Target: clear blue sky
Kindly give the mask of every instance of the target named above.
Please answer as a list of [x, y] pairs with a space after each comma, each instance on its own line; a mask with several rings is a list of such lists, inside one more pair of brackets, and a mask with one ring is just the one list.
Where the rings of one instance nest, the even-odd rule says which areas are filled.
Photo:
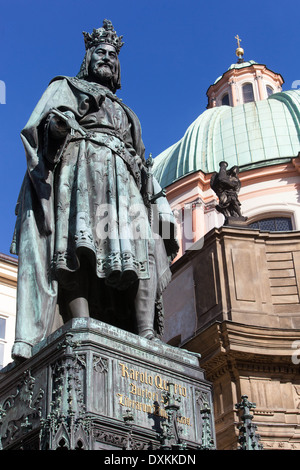
[[178, 0], [81, 0], [0, 0], [0, 55], [1, 59], [0, 78], [6, 84], [6, 104], [0, 104], [0, 213], [1, 217], [0, 252], [8, 254], [15, 221], [14, 209], [26, 166], [20, 134], [34, 107], [52, 78], [57, 75], [76, 76], [84, 55], [83, 32], [102, 26], [102, 20], [106, 18], [111, 20], [118, 34], [123, 35], [125, 44], [120, 53], [122, 76], [122, 89], [117, 93], [137, 114], [141, 122], [147, 156], [150, 152], [155, 156], [180, 139], [189, 125], [205, 110], [207, 103], [206, 92], [209, 86], [237, 60], [235, 53], [236, 45], [235, 36], [239, 33], [245, 53], [244, 60], [253, 60], [267, 65], [270, 69], [282, 74], [285, 81], [284, 90], [292, 88], [293, 81], [300, 80], [299, 51], [299, 27], [300, 7], [299, 0], [291, 0], [287, 3], [277, 0], [253, 0], [249, 2], [236, 1]]

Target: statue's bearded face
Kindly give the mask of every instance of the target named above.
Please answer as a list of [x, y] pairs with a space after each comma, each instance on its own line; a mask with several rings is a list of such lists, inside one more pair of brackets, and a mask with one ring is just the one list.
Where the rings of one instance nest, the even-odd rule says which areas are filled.
[[114, 81], [116, 79], [118, 67], [118, 56], [114, 47], [108, 44], [101, 44], [96, 48], [92, 54], [90, 64], [90, 72], [95, 80], [99, 83], [110, 87], [110, 86]]

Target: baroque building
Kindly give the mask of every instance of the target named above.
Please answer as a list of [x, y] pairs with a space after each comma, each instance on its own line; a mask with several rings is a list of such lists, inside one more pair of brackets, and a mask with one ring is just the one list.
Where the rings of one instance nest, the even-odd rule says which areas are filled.
[[[245, 394], [255, 406], [253, 419], [264, 449], [300, 449], [300, 375], [299, 371], [300, 319], [300, 128], [300, 90], [282, 91], [283, 79], [281, 75], [252, 60], [246, 62], [238, 37], [237, 61], [207, 89], [208, 108], [191, 124], [182, 138], [154, 159], [154, 172], [161, 185], [167, 189], [167, 197], [177, 217], [181, 250], [172, 266], [173, 278], [164, 295], [164, 302], [166, 318], [164, 340], [170, 344], [199, 353], [201, 367], [205, 370], [207, 379], [213, 383], [215, 424], [218, 449], [237, 449], [238, 424], [239, 420], [235, 406]], [[226, 161], [229, 167], [238, 166], [241, 185], [239, 196], [243, 215], [248, 218], [244, 225], [239, 227], [224, 225], [224, 216], [216, 210], [217, 197], [210, 187], [210, 179], [214, 172], [218, 172], [220, 161]]]

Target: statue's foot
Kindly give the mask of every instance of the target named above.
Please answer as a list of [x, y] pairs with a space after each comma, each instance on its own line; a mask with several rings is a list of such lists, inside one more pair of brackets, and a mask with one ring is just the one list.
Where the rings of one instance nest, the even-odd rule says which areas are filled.
[[147, 339], [151, 341], [158, 342], [160, 342], [159, 338], [157, 338], [153, 330], [148, 330], [139, 334], [139, 336], [140, 336]]
[[161, 341], [158, 337], [154, 336], [155, 337], [151, 338], [151, 341], [157, 343], [161, 343]]
[[32, 346], [24, 342], [20, 341], [16, 341], [14, 344], [11, 355], [16, 364], [19, 364], [30, 358], [32, 355]]

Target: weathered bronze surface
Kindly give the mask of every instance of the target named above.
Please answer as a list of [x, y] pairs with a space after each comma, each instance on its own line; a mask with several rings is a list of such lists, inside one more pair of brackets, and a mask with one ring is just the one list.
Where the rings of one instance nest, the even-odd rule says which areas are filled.
[[84, 34], [86, 53], [77, 77], [60, 76], [53, 79], [37, 105], [21, 134], [27, 158], [27, 169], [17, 205], [17, 221], [11, 252], [19, 255], [16, 337], [12, 355], [16, 360], [30, 358], [33, 345], [48, 336], [61, 317], [64, 322], [77, 317], [91, 317], [151, 339], [160, 335], [163, 328], [163, 310], [160, 295], [170, 280], [169, 263], [178, 250], [173, 215], [161, 189], [151, 173], [151, 163], [146, 165], [140, 123], [134, 112], [114, 94], [120, 86], [120, 65], [118, 55], [122, 44], [122, 37], [118, 37], [110, 21], [105, 20], [102, 28]]
[[224, 225], [229, 225], [230, 222], [238, 223], [239, 222], [244, 222], [248, 219], [242, 215], [241, 208], [241, 204], [238, 198], [238, 194], [241, 187], [241, 183], [238, 176], [239, 174], [239, 168], [235, 166], [228, 170], [227, 171], [228, 163], [224, 161], [219, 163], [220, 169], [219, 173], [213, 173], [210, 183], [212, 189], [217, 195], [219, 199], [219, 203], [216, 207], [217, 210], [224, 215], [225, 219]]

